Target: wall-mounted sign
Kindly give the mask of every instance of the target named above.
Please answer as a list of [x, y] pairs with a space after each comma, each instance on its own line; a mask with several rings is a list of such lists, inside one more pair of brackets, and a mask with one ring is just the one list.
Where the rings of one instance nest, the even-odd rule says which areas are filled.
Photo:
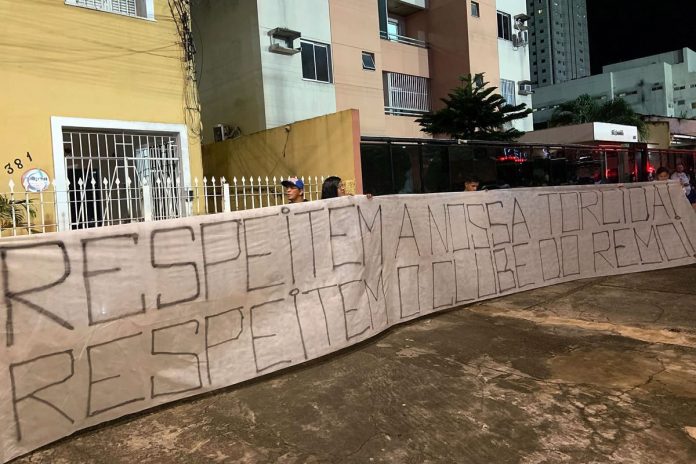
[[21, 182], [27, 192], [41, 192], [47, 189], [50, 184], [50, 180], [47, 172], [39, 168], [34, 168], [27, 171], [22, 175]]

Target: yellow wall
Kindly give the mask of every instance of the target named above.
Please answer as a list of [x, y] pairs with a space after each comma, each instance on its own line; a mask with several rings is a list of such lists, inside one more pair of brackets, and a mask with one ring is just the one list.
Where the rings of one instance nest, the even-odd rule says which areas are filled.
[[665, 149], [669, 149], [671, 146], [671, 138], [669, 122], [665, 121], [648, 121], [646, 123], [648, 130], [647, 142], [650, 148]]
[[[66, 5], [64, 0], [0, 0], [0, 17], [3, 23], [0, 45], [0, 142], [0, 192], [6, 192], [10, 177], [19, 185], [22, 172], [31, 167], [43, 168], [52, 178], [54, 174], [50, 120], [51, 116], [183, 124], [187, 122], [184, 109], [184, 77], [181, 48], [167, 0], [155, 0], [155, 21]], [[189, 130], [189, 152], [191, 178], [202, 176], [200, 141]], [[28, 151], [34, 160], [8, 176], [2, 166], [16, 158], [25, 159]], [[188, 120], [194, 128], [198, 123], [195, 117]]]
[[289, 125], [255, 133], [237, 138], [203, 146], [204, 173], [208, 177], [224, 177], [230, 181], [233, 177], [266, 176], [323, 176], [336, 175], [349, 182], [355, 180], [357, 193], [362, 191], [360, 160], [360, 126], [357, 110], [346, 110], [340, 112], [294, 123]]

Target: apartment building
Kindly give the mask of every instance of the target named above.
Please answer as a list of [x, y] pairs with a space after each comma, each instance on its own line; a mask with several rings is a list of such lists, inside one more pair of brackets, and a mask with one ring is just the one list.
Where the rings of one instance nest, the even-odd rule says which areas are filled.
[[586, 0], [527, 0], [527, 11], [530, 18], [529, 25], [529, 37], [532, 80], [535, 86], [543, 87], [585, 77], [590, 75], [590, 66], [588, 32]]
[[[5, 90], [0, 98], [0, 143], [4, 157], [0, 174], [0, 191], [7, 200], [29, 200], [36, 215], [31, 220], [38, 231], [47, 231], [100, 226], [143, 220], [147, 212], [159, 218], [187, 216], [188, 189], [193, 178], [203, 176], [199, 134], [200, 125], [195, 98], [195, 82], [189, 68], [191, 50], [185, 49], [187, 24], [185, 2], [177, 0], [60, 0], [48, 2], [35, 0], [0, 0], [0, 15], [3, 19], [3, 39], [0, 45], [0, 85]], [[144, 185], [150, 185], [149, 196], [144, 194]]]
[[[529, 53], [529, 38], [528, 23], [529, 17], [525, 12], [525, 0], [497, 0], [498, 57], [500, 78], [499, 91], [505, 98], [510, 105], [518, 105], [523, 103], [532, 108], [532, 83], [530, 79]], [[512, 122], [513, 126], [518, 130], [525, 132], [533, 130], [533, 118], [531, 114], [524, 118]]]
[[[346, 109], [358, 109], [362, 136], [399, 137], [426, 137], [414, 120], [424, 113], [442, 106], [441, 99], [459, 83], [459, 75], [483, 72], [492, 85], [500, 86], [502, 72], [507, 82], [515, 82], [507, 94], [516, 101], [528, 101], [527, 94], [519, 94], [519, 82], [530, 79], [526, 48], [514, 45], [511, 38], [500, 38], [496, 0], [253, 0], [238, 2], [219, 0], [201, 0], [191, 5], [196, 35], [198, 40], [200, 87], [205, 144], [228, 131], [247, 134]], [[499, 0], [511, 18], [525, 12], [524, 2]], [[505, 49], [503, 58], [498, 57], [500, 48]]]
[[583, 94], [588, 94], [599, 100], [610, 100], [619, 97], [627, 101], [637, 113], [656, 116], [690, 118], [696, 117], [696, 52], [688, 48], [604, 66], [602, 74], [566, 82], [552, 86], [535, 89], [534, 102], [535, 110], [533, 123], [543, 125], [550, 119], [554, 109], [561, 103], [575, 98]]

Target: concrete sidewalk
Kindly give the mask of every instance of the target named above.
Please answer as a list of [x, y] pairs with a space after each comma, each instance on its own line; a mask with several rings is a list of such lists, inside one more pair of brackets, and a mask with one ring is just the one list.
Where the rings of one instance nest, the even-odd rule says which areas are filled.
[[14, 461], [18, 463], [276, 463], [329, 463], [378, 462], [401, 463], [696, 463], [696, 266], [575, 282], [499, 298], [407, 324], [363, 344], [312, 363], [202, 397], [181, 402], [79, 434]]

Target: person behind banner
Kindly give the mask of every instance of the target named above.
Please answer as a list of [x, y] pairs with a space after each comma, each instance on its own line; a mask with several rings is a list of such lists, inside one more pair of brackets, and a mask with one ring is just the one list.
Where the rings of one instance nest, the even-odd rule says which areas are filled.
[[[353, 196], [353, 194], [346, 191], [345, 185], [341, 178], [337, 176], [331, 176], [326, 179], [322, 185], [322, 189], [321, 200], [326, 199], [347, 196]], [[372, 194], [366, 193], [365, 195], [367, 199], [372, 199]]]
[[474, 176], [467, 176], [464, 180], [464, 191], [470, 192], [473, 191], [477, 191], [479, 187], [480, 182], [478, 178]]
[[689, 176], [684, 170], [684, 165], [682, 161], [678, 161], [676, 165], [676, 171], [671, 175], [671, 179], [675, 180], [679, 180], [682, 187], [687, 198], [691, 195], [691, 188]]
[[325, 199], [346, 196], [347, 194], [345, 188], [345, 186], [340, 177], [336, 176], [330, 176], [325, 179], [322, 186], [322, 190], [321, 199]]
[[291, 177], [286, 180], [282, 181], [281, 184], [286, 190], [286, 196], [289, 203], [299, 203], [307, 201], [304, 197], [304, 182], [296, 177]]
[[[669, 170], [664, 167], [660, 167], [656, 172], [655, 180], [660, 181], [665, 181], [670, 179]], [[689, 185], [689, 192], [686, 196], [690, 203], [695, 212], [696, 210], [696, 190], [693, 186]], [[683, 171], [683, 164], [678, 164], [679, 167], [681, 165]], [[676, 171], [673, 175], [678, 173]], [[687, 178], [688, 180], [688, 175], [686, 174]], [[685, 186], [682, 184], [683, 188]]]
[[669, 171], [666, 167], [662, 166], [663, 167], [658, 168], [656, 172], [655, 179], [657, 181], [665, 181], [670, 179], [670, 175]]

